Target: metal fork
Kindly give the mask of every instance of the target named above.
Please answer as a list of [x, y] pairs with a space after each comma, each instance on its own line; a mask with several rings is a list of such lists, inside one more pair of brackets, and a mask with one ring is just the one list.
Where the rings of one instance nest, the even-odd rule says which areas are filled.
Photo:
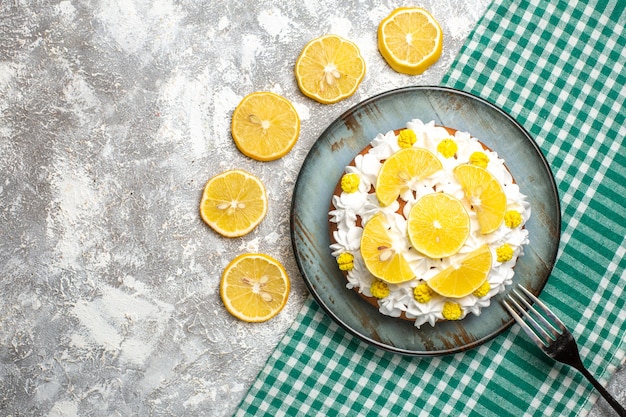
[[[584, 375], [600, 393], [614, 410], [622, 417], [626, 417], [626, 410], [592, 375], [583, 365], [576, 342], [570, 331], [565, 326], [561, 320], [557, 318], [549, 308], [529, 291], [521, 285], [518, 286], [527, 297], [522, 296], [518, 291], [513, 290], [515, 297], [508, 295], [509, 301], [502, 301], [505, 307], [525, 332], [543, 351], [546, 355], [559, 362], [572, 366]], [[541, 311], [535, 308], [528, 300], [532, 301]]]

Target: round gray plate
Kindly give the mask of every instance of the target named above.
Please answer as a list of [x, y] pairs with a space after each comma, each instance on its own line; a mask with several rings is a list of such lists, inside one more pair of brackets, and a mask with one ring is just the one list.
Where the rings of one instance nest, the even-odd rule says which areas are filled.
[[330, 252], [328, 212], [333, 191], [345, 167], [377, 134], [404, 127], [408, 121], [415, 118], [471, 133], [503, 158], [523, 193], [528, 196], [531, 206], [531, 218], [526, 224], [530, 240], [515, 268], [514, 283], [521, 283], [536, 294], [542, 290], [555, 262], [560, 236], [560, 207], [557, 189], [547, 162], [536, 144], [523, 127], [499, 108], [477, 97], [462, 91], [440, 87], [409, 87], [390, 91], [371, 98], [355, 106], [336, 120], [326, 129], [313, 146], [303, 164], [295, 186], [291, 210], [291, 236], [295, 257], [302, 276], [314, 298], [331, 318], [353, 335], [374, 346], [398, 353], [423, 356], [449, 354], [473, 348], [491, 339], [509, 327], [513, 321], [499, 301], [504, 294], [494, 297], [490, 306], [484, 309], [479, 317], [471, 315], [460, 321], [438, 323], [434, 328], [427, 324], [418, 329], [411, 322], [382, 315], [355, 292], [346, 288], [346, 281]]

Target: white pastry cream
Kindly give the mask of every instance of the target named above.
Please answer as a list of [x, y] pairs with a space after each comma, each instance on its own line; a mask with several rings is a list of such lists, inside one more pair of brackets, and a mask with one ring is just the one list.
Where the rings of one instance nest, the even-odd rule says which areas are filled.
[[[426, 124], [416, 118], [405, 126], [415, 133], [415, 143], [409, 146], [429, 149], [442, 163], [443, 168], [424, 180], [409, 182], [409, 189], [398, 197], [405, 203], [401, 214], [397, 213], [400, 207], [399, 200], [386, 207], [381, 207], [373, 187], [383, 162], [402, 147], [398, 144], [398, 136], [392, 131], [374, 138], [368, 151], [355, 157], [354, 164], [345, 168], [345, 173], [358, 175], [358, 187], [348, 192], [340, 190], [341, 194], [332, 196], [332, 209], [329, 213], [330, 222], [337, 224], [330, 249], [341, 265], [340, 256], [349, 253], [350, 265], [342, 268], [347, 274], [347, 288], [354, 289], [368, 297], [372, 297], [372, 285], [380, 280], [369, 272], [360, 253], [360, 243], [363, 227], [369, 219], [379, 212], [385, 213], [394, 249], [402, 254], [408, 262], [416, 278], [399, 284], [386, 284], [385, 294], [376, 293], [380, 312], [385, 315], [396, 317], [403, 316], [414, 321], [417, 328], [428, 322], [433, 327], [437, 321], [462, 319], [469, 313], [479, 315], [482, 308], [489, 306], [491, 298], [502, 291], [512, 282], [513, 270], [519, 256], [523, 255], [523, 246], [529, 242], [527, 229], [523, 227], [530, 216], [530, 205], [496, 152], [484, 148], [479, 141], [468, 133], [457, 131], [452, 137], [445, 128], [435, 126], [434, 121]], [[470, 217], [470, 235], [458, 253], [444, 259], [431, 259], [412, 248], [407, 236], [407, 220], [410, 209], [422, 196], [434, 192], [442, 192], [452, 195], [463, 202]], [[516, 215], [517, 221], [505, 221], [495, 232], [485, 235], [480, 232], [477, 217], [464, 195], [463, 189], [453, 174], [453, 169], [458, 165], [467, 163], [478, 153], [487, 164], [485, 168], [500, 182], [506, 196], [507, 212]], [[431, 291], [426, 299], [416, 296], [414, 290], [447, 267], [458, 264], [467, 254], [485, 244], [489, 247], [492, 254], [492, 267], [482, 291], [459, 298], [444, 297]], [[456, 145], [454, 155], [445, 155], [437, 149], [440, 142], [451, 139]], [[444, 310], [454, 306], [452, 316]]]

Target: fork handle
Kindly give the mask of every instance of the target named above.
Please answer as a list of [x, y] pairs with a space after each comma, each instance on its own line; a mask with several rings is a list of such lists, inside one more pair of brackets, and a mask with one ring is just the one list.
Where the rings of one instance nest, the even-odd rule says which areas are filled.
[[617, 412], [620, 417], [626, 417], [626, 409], [620, 404], [617, 401], [595, 378], [584, 366], [576, 367], [587, 379], [600, 393], [603, 397], [613, 409]]

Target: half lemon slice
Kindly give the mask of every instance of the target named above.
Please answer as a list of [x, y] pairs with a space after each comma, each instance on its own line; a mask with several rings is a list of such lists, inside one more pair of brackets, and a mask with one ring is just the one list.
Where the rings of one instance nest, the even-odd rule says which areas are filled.
[[485, 281], [491, 269], [492, 263], [492, 255], [488, 245], [484, 245], [465, 256], [459, 265], [452, 265], [443, 270], [427, 281], [428, 286], [437, 293], [445, 297], [458, 298], [466, 296], [478, 289]]

